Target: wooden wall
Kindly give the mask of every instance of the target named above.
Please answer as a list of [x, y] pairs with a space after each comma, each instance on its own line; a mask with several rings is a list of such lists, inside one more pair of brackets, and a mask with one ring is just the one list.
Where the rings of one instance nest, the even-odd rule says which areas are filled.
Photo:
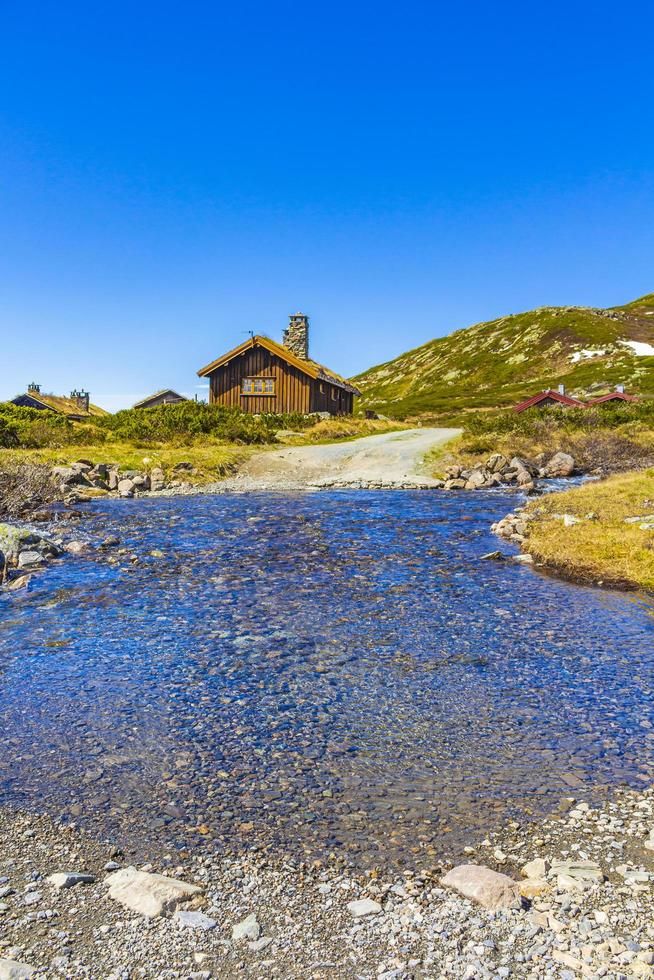
[[[353, 406], [352, 395], [328, 383], [314, 380], [264, 348], [255, 346], [226, 364], [218, 368], [209, 375], [210, 389], [210, 403], [240, 408], [245, 411], [255, 414], [270, 412], [299, 412], [305, 414], [322, 411], [338, 414], [351, 413]], [[275, 395], [241, 395], [241, 380], [251, 377], [275, 379]], [[337, 398], [331, 397], [334, 391]]]

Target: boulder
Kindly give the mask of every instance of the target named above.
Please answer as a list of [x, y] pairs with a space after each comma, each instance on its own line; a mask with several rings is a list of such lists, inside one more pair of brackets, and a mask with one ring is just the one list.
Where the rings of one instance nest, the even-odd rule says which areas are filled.
[[123, 478], [118, 481], [117, 488], [119, 495], [126, 498], [133, 497], [134, 493], [134, 484], [130, 478]]
[[575, 459], [570, 455], [563, 452], [557, 452], [544, 466], [545, 475], [549, 478], [555, 478], [568, 477], [574, 472], [575, 466]]
[[9, 524], [0, 523], [0, 550], [5, 556], [7, 564], [13, 565], [17, 564], [20, 553], [24, 551], [30, 551], [37, 552], [41, 556], [53, 557], [59, 554], [59, 550], [53, 542], [32, 531]]
[[502, 473], [510, 467], [509, 461], [501, 453], [495, 453], [487, 460], [486, 467], [491, 473]]
[[519, 891], [518, 883], [506, 875], [492, 870], [484, 866], [468, 864], [458, 866], [453, 869], [442, 879], [441, 883], [445, 886], [453, 889], [466, 898], [475, 901], [487, 909], [516, 908], [521, 907], [521, 897]]
[[144, 490], [148, 490], [150, 487], [150, 477], [141, 473], [139, 473], [131, 477], [132, 482], [135, 489]]
[[109, 471], [107, 478], [107, 482], [109, 490], [113, 491], [117, 490], [120, 477], [117, 469], [114, 468]]
[[512, 458], [509, 465], [512, 470], [520, 471], [525, 470], [529, 473], [530, 476], [535, 477], [538, 475], [538, 467], [532, 462], [522, 457], [517, 456]]
[[0, 958], [0, 980], [26, 980], [34, 975], [36, 969], [17, 961]]
[[44, 563], [44, 558], [40, 552], [32, 550], [23, 550], [18, 554], [17, 565], [19, 569], [28, 569], [37, 567]]
[[460, 489], [464, 489], [466, 485], [466, 480], [459, 478], [452, 478], [446, 480], [443, 486], [444, 490]]
[[195, 896], [201, 894], [202, 889], [197, 886], [159, 874], [140, 871], [131, 866], [109, 875], [105, 881], [109, 888], [108, 896], [125, 907], [148, 918], [159, 917], [165, 912], [175, 910], [178, 905], [187, 902]]
[[156, 467], [151, 470], [150, 477], [150, 489], [153, 491], [161, 491], [165, 486], [165, 478], [164, 471], [160, 468]]
[[476, 468], [471, 470], [467, 478], [465, 486], [466, 489], [477, 489], [486, 486], [489, 481], [489, 474], [487, 474], [483, 468]]

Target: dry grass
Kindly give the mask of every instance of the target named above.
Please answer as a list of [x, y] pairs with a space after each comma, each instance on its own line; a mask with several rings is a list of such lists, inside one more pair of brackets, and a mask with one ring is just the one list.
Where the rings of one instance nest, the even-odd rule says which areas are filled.
[[302, 438], [295, 439], [293, 444], [300, 445], [326, 443], [351, 439], [410, 428], [409, 426], [394, 420], [368, 419], [353, 417], [324, 419], [302, 433]]
[[190, 462], [196, 471], [192, 476], [185, 474], [184, 478], [195, 483], [211, 482], [229, 474], [245, 459], [255, 451], [255, 447], [207, 443], [179, 448], [161, 447], [136, 447], [132, 444], [120, 442], [104, 442], [98, 445], [68, 446], [52, 449], [0, 450], [0, 470], [7, 465], [31, 464], [65, 465], [83, 459], [93, 462], [117, 463], [123, 469], [149, 470], [159, 465], [167, 476], [171, 476], [173, 468], [179, 462]]
[[[624, 523], [627, 517], [654, 515], [654, 468], [645, 471], [628, 473], [589, 483], [571, 490], [546, 496], [530, 503], [527, 510], [536, 516], [526, 546], [534, 558], [568, 576], [590, 582], [608, 584], [654, 592], [654, 530], [642, 530], [638, 524]], [[557, 515], [570, 514], [580, 519], [581, 523], [566, 527]]]

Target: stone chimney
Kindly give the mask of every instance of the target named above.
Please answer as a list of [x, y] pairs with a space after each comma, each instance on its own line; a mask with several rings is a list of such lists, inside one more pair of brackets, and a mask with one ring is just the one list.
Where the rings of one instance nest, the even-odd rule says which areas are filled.
[[309, 359], [309, 319], [307, 315], [300, 313], [289, 316], [289, 324], [283, 335], [283, 344], [298, 357], [304, 360]]
[[90, 396], [88, 391], [82, 390], [72, 390], [69, 397], [74, 401], [80, 410], [88, 412], [89, 410]]
[[36, 394], [40, 393], [41, 388], [40, 384], [34, 383], [36, 382], [32, 382], [28, 384], [27, 392]]

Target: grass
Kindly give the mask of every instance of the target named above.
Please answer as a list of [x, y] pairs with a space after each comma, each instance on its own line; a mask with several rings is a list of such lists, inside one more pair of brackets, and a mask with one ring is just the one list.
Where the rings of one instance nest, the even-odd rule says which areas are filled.
[[[654, 344], [654, 318], [646, 316], [654, 311], [654, 296], [645, 296], [615, 311], [575, 307], [548, 307], [508, 316], [459, 330], [400, 355], [394, 360], [372, 367], [352, 380], [364, 394], [360, 406], [404, 418], [436, 413], [509, 406], [542, 389], [565, 383], [570, 390], [596, 395], [607, 392], [618, 383], [625, 383], [630, 390], [643, 393], [654, 392], [654, 356], [638, 356], [621, 342], [629, 339]], [[582, 356], [582, 351], [594, 351], [594, 357]]]
[[[654, 468], [642, 472], [626, 473], [559, 493], [549, 495], [529, 503], [527, 511], [533, 518], [525, 547], [534, 559], [568, 577], [588, 582], [654, 592], [654, 530], [642, 530], [638, 523], [625, 523], [625, 519], [638, 516], [654, 515]], [[565, 527], [559, 515], [569, 514], [580, 519], [580, 523]]]
[[[194, 472], [182, 474], [185, 481], [200, 484], [213, 482], [228, 475], [255, 452], [268, 452], [280, 447], [280, 442], [247, 445], [220, 440], [204, 435], [190, 437], [186, 445], [170, 445], [163, 442], [144, 444], [130, 440], [105, 439], [99, 442], [84, 442], [52, 447], [0, 449], [0, 469], [4, 463], [11, 465], [30, 464], [67, 465], [78, 460], [88, 460], [95, 464], [100, 462], [117, 464], [122, 469], [149, 470], [160, 466], [168, 479], [173, 478], [175, 465], [184, 462], [191, 463]], [[323, 420], [293, 436], [292, 445], [307, 445], [354, 439], [381, 432], [392, 431], [403, 428], [401, 423], [348, 417]]]
[[[150, 470], [155, 467], [161, 467], [168, 478], [172, 477], [174, 465], [183, 462], [190, 462], [196, 471], [190, 476], [184, 473], [184, 478], [198, 484], [215, 481], [229, 474], [254, 451], [254, 447], [229, 444], [210, 444], [175, 447], [160, 446], [143, 448], [128, 442], [114, 442], [109, 441], [98, 444], [52, 448], [0, 450], [0, 466], [5, 462], [11, 464], [45, 463], [51, 465], [67, 465], [72, 462], [84, 459], [96, 463], [117, 463], [121, 469]], [[260, 451], [262, 447], [255, 447]]]

